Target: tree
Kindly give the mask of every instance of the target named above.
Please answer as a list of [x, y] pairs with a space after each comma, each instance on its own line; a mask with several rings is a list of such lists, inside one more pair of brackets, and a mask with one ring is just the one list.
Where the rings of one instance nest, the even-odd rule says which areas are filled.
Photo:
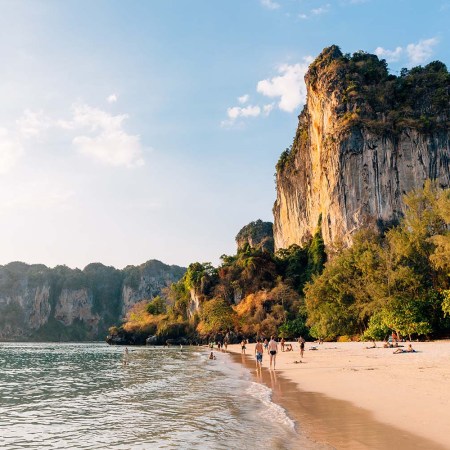
[[295, 338], [301, 336], [306, 336], [309, 334], [309, 330], [305, 323], [305, 319], [302, 317], [298, 317], [293, 320], [288, 321], [280, 326], [278, 329], [278, 336], [285, 338]]
[[236, 323], [236, 314], [228, 303], [219, 298], [204, 302], [201, 309], [200, 315], [201, 321], [198, 328], [203, 334], [223, 332], [233, 328]]
[[309, 276], [316, 274], [320, 274], [324, 267], [327, 258], [325, 250], [325, 245], [323, 240], [321, 228], [322, 220], [322, 214], [319, 217], [317, 229], [312, 239], [307, 251], [308, 257], [308, 267], [307, 272]]
[[155, 296], [147, 305], [147, 312], [152, 315], [157, 315], [164, 314], [166, 311], [166, 304], [164, 300], [159, 296]]
[[443, 290], [444, 299], [442, 303], [442, 309], [444, 313], [444, 317], [450, 316], [450, 290], [445, 290], [444, 292]]

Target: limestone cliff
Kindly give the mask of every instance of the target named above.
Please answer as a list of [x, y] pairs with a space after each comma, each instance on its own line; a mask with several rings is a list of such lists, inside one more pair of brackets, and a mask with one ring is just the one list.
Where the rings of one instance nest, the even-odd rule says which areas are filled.
[[0, 340], [72, 340], [103, 339], [109, 326], [120, 321], [130, 306], [139, 301], [159, 295], [163, 289], [183, 276], [185, 269], [177, 266], [168, 266], [154, 259], [140, 266], [128, 266], [123, 271], [97, 263], [88, 265], [82, 270], [59, 266], [51, 269], [43, 265], [32, 265], [16, 262], [0, 267]]
[[177, 266], [168, 266], [156, 260], [151, 260], [139, 266], [128, 266], [123, 270], [126, 274], [122, 288], [122, 315], [125, 316], [126, 311], [132, 306], [143, 299], [150, 299], [161, 294], [162, 290], [174, 282], [178, 281], [185, 273], [185, 269]]
[[243, 249], [246, 244], [253, 248], [268, 251], [273, 253], [274, 249], [273, 226], [272, 222], [264, 222], [260, 220], [252, 222], [242, 228], [236, 236], [235, 240], [238, 248], [238, 252]]
[[365, 226], [383, 227], [396, 222], [402, 214], [402, 196], [413, 188], [422, 187], [426, 178], [436, 179], [442, 187], [450, 187], [450, 125], [450, 76], [444, 64], [436, 61], [423, 68], [403, 69], [400, 76], [389, 75], [385, 61], [364, 52], [357, 52], [353, 56], [343, 55], [338, 47], [333, 46], [324, 50], [310, 66], [305, 78], [307, 89], [307, 102], [299, 118], [299, 123], [292, 147], [283, 152], [277, 165], [277, 197], [274, 207], [274, 235], [276, 248], [285, 248], [293, 244], [304, 244], [314, 233], [321, 217], [322, 234], [326, 245], [338, 242], [349, 244], [355, 231]]

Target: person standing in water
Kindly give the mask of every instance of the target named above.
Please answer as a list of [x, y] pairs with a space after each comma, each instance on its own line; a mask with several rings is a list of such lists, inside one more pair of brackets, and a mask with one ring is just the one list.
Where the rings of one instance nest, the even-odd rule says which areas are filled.
[[268, 345], [268, 348], [270, 356], [270, 363], [269, 365], [271, 369], [273, 363], [273, 368], [275, 371], [276, 360], [276, 356], [278, 348], [278, 344], [274, 338], [272, 335]]
[[244, 338], [241, 343], [241, 353], [244, 354], [245, 354], [246, 346], [246, 341]]
[[261, 370], [262, 366], [262, 362], [264, 349], [260, 339], [258, 339], [255, 348], [256, 364], [256, 368], [257, 370]]
[[129, 352], [127, 347], [126, 346], [124, 351], [123, 358], [123, 364], [124, 366], [128, 365], [129, 361], [128, 356], [129, 356]]

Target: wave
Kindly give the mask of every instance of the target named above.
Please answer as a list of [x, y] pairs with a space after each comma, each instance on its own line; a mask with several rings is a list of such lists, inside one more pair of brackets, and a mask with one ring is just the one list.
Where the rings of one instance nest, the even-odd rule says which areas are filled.
[[286, 410], [276, 403], [272, 402], [272, 390], [269, 388], [259, 383], [255, 382], [250, 382], [250, 385], [247, 389], [247, 393], [258, 400], [264, 404], [264, 408], [259, 414], [266, 419], [268, 415], [271, 419], [288, 427], [294, 431], [295, 429], [295, 424], [293, 420], [287, 415]]

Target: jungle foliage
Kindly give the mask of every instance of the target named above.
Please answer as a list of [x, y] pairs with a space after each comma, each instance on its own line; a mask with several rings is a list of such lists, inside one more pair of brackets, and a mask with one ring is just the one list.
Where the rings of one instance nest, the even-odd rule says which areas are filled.
[[300, 335], [328, 339], [384, 339], [392, 331], [409, 338], [449, 335], [450, 328], [450, 190], [442, 190], [434, 183], [427, 181], [423, 189], [413, 191], [404, 197], [405, 213], [402, 222], [381, 233], [370, 230], [362, 230], [355, 236], [353, 245], [341, 251], [328, 261], [319, 225], [316, 233], [308, 244], [302, 247], [295, 245], [272, 253], [245, 245], [234, 255], [223, 255], [221, 264], [216, 268], [209, 263], [192, 263], [180, 281], [171, 285], [162, 296], [135, 306], [130, 312], [123, 327], [128, 330], [141, 331], [150, 334], [169, 336], [171, 327], [176, 327], [177, 334], [206, 338], [231, 331], [240, 336], [268, 336], [272, 334], [291, 339]]
[[326, 265], [322, 274], [314, 278], [305, 288], [305, 299], [309, 325], [313, 336], [333, 339], [342, 335], [357, 335], [369, 339], [382, 339], [392, 330], [403, 336], [412, 337], [447, 334], [450, 330], [450, 321], [448, 317], [449, 296], [450, 252], [450, 190], [442, 190], [428, 180], [423, 190], [415, 190], [405, 196], [406, 211], [402, 222], [382, 235], [369, 231], [361, 231], [355, 237], [353, 246], [345, 250]]
[[[321, 272], [326, 258], [325, 250], [319, 226], [318, 230], [309, 244], [303, 247], [295, 245], [275, 253], [261, 247], [254, 248], [247, 243], [239, 246], [236, 255], [221, 255], [222, 263], [216, 268], [209, 263], [201, 263], [197, 262], [190, 264], [183, 278], [166, 289], [162, 297], [142, 302], [131, 309], [124, 324], [116, 332], [152, 334], [160, 339], [161, 323], [169, 324], [178, 323], [184, 324], [186, 336], [200, 339], [231, 331], [238, 335], [249, 336], [279, 334], [288, 337], [295, 337], [299, 331], [307, 335], [306, 318], [306, 311], [302, 293], [305, 283]], [[161, 307], [161, 298], [165, 300], [165, 309]], [[155, 310], [155, 303], [160, 306]]]

